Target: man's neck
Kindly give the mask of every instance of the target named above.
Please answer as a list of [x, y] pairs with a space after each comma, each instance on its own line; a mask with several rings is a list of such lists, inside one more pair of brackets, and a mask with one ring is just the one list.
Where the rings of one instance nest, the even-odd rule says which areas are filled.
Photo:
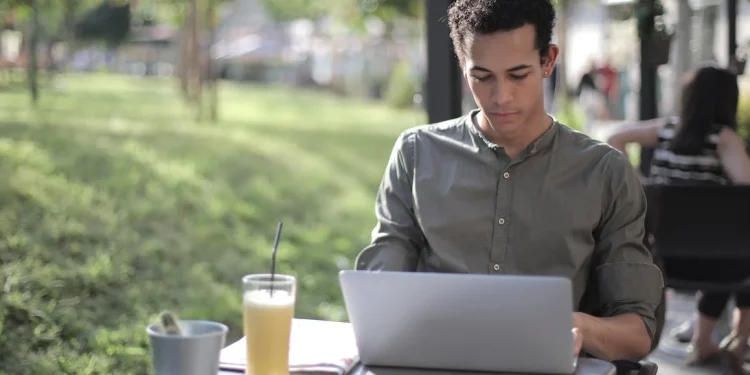
[[553, 120], [547, 113], [543, 111], [536, 115], [529, 118], [526, 124], [519, 127], [517, 132], [510, 134], [502, 134], [494, 130], [487, 119], [481, 111], [477, 115], [478, 125], [483, 134], [493, 143], [503, 148], [506, 154], [511, 158], [515, 158], [521, 151], [525, 149], [544, 134], [549, 129], [553, 122]]

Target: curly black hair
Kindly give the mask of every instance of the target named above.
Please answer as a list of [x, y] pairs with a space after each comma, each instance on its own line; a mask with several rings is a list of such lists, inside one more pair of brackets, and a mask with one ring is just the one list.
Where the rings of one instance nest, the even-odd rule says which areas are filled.
[[463, 65], [466, 52], [466, 41], [472, 36], [493, 33], [499, 31], [508, 31], [516, 29], [528, 24], [534, 25], [536, 33], [536, 47], [540, 53], [542, 64], [548, 54], [556, 18], [554, 0], [455, 0], [448, 11], [448, 21], [450, 29], [450, 33], [456, 53]]

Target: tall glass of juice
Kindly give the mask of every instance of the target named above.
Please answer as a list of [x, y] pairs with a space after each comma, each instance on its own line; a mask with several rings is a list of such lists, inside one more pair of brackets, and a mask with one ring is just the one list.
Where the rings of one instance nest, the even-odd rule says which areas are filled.
[[277, 274], [254, 274], [243, 277], [243, 301], [244, 333], [246, 340], [246, 348], [247, 362], [246, 375], [289, 375], [289, 357], [291, 328], [294, 315], [296, 292], [296, 280], [294, 276]]

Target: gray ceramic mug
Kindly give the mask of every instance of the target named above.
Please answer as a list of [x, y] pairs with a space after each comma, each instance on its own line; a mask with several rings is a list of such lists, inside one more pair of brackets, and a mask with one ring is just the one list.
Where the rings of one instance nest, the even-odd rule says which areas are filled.
[[220, 353], [223, 348], [228, 330], [228, 327], [220, 323], [210, 321], [190, 320], [179, 321], [183, 334], [179, 336], [162, 333], [159, 324], [154, 324], [147, 327], [152, 349], [152, 357], [156, 375], [214, 375], [218, 374]]

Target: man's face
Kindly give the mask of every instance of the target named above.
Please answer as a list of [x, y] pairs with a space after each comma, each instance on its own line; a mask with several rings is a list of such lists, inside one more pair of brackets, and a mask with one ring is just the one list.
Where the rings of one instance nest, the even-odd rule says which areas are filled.
[[477, 104], [487, 118], [494, 131], [509, 136], [521, 131], [528, 118], [544, 111], [544, 102], [543, 79], [551, 74], [557, 52], [556, 46], [551, 46], [549, 56], [542, 66], [539, 51], [535, 47], [535, 29], [533, 25], [525, 25], [517, 29], [476, 36], [472, 39], [467, 40], [464, 73]]

